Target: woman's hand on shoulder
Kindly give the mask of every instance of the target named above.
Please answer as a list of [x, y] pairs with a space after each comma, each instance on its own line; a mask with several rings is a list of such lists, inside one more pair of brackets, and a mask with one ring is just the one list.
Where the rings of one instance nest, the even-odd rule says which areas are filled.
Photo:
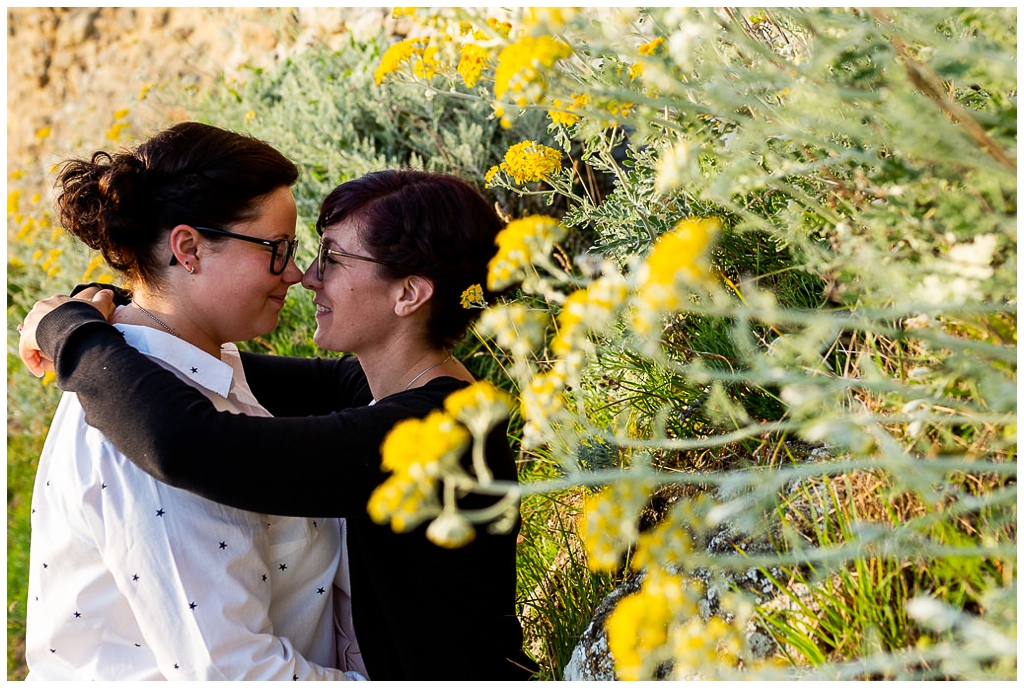
[[81, 291], [73, 297], [57, 295], [36, 302], [27, 315], [23, 324], [17, 327], [20, 333], [19, 354], [24, 363], [36, 377], [42, 377], [46, 372], [54, 370], [53, 361], [40, 351], [36, 339], [36, 330], [43, 317], [65, 303], [72, 301], [84, 301], [95, 307], [108, 321], [112, 316], [115, 309], [113, 290], [91, 287]]

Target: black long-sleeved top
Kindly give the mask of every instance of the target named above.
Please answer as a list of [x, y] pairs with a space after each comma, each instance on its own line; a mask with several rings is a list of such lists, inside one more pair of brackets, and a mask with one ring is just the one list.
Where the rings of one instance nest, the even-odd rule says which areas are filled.
[[[425, 525], [403, 535], [370, 521], [365, 509], [372, 490], [388, 476], [380, 470], [380, 446], [389, 429], [401, 419], [422, 417], [443, 406], [444, 398], [467, 383], [444, 376], [366, 407], [371, 398], [365, 375], [354, 356], [337, 359], [301, 359], [244, 354], [246, 377], [255, 396], [276, 418], [218, 412], [201, 393], [131, 347], [90, 305], [71, 302], [43, 317], [36, 334], [41, 350], [53, 358], [59, 387], [77, 393], [87, 417], [123, 454], [157, 479], [221, 503], [258, 512], [299, 516], [342, 516], [348, 520], [354, 627], [371, 680], [418, 679], [506, 680], [528, 678], [535, 666], [522, 651], [522, 632], [515, 613], [517, 527], [507, 534], [488, 534], [482, 527], [468, 546], [449, 550], [431, 544], [424, 535]], [[485, 455], [496, 480], [516, 480], [515, 466], [502, 425], [489, 436]], [[475, 509], [488, 503], [478, 496], [460, 504]]]

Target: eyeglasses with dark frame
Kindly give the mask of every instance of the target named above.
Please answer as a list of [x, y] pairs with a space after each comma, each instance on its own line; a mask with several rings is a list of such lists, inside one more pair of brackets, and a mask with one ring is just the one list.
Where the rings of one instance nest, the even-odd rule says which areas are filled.
[[382, 265], [388, 265], [387, 262], [367, 256], [352, 254], [342, 250], [328, 248], [321, 239], [319, 246], [317, 257], [317, 279], [322, 281], [324, 274], [328, 256], [333, 255], [370, 262]]
[[[287, 266], [289, 259], [293, 257], [297, 248], [298, 238], [290, 240], [286, 239], [272, 240], [250, 236], [219, 229], [193, 225], [194, 229], [202, 233], [230, 237], [263, 245], [271, 248], [271, 259], [270, 270], [272, 274], [279, 275], [283, 273]], [[173, 255], [169, 265], [174, 265], [177, 261]], [[288, 247], [284, 250], [280, 249], [283, 245]]]

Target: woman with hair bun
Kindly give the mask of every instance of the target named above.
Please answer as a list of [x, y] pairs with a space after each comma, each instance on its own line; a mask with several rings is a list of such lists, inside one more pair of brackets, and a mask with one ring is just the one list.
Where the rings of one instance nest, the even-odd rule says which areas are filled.
[[[530, 678], [537, 667], [522, 650], [523, 636], [516, 614], [516, 549], [519, 521], [500, 531], [482, 530], [464, 547], [446, 549], [427, 540], [425, 523], [405, 533], [374, 522], [366, 511], [372, 492], [388, 478], [382, 466], [382, 442], [397, 422], [423, 418], [444, 406], [445, 399], [475, 380], [449, 348], [463, 336], [475, 311], [461, 307], [460, 297], [467, 287], [486, 283], [488, 261], [496, 254], [495, 238], [503, 226], [493, 207], [471, 186], [449, 175], [404, 170], [376, 172], [338, 186], [322, 203], [317, 228], [321, 236], [317, 257], [303, 275], [302, 285], [314, 292], [317, 326], [313, 341], [321, 348], [355, 354], [327, 360], [241, 354], [253, 392], [275, 416], [260, 418], [220, 412], [207, 398], [132, 350], [103, 319], [111, 293], [85, 294], [83, 300], [54, 297], [37, 304], [26, 319], [20, 349], [24, 361], [38, 376], [50, 365], [61, 387], [76, 392], [90, 419], [125, 455], [159, 480], [233, 507], [297, 516], [320, 514], [346, 518], [353, 624], [370, 680], [502, 680]], [[507, 439], [507, 423], [499, 423], [486, 438], [485, 461], [495, 481], [516, 481], [516, 467]], [[499, 498], [466, 494], [459, 507], [483, 510]]]
[[[129, 462], [88, 420], [75, 394], [66, 393], [60, 401], [40, 458], [33, 498], [26, 652], [30, 680], [345, 679], [334, 638], [334, 584], [342, 551], [341, 529], [336, 519], [284, 518], [230, 508], [159, 482]], [[262, 141], [199, 123], [182, 123], [157, 135], [134, 150], [68, 161], [59, 174], [57, 208], [61, 223], [123, 275], [131, 297], [112, 314], [113, 331], [124, 346], [217, 409], [233, 414], [269, 415], [250, 392], [234, 342], [267, 333], [275, 327], [288, 289], [303, 277], [294, 262], [296, 206], [290, 189], [298, 170], [286, 157]], [[141, 377], [133, 382], [150, 394], [164, 393]], [[204, 441], [186, 432], [182, 439], [193, 448]], [[120, 421], [133, 432], [141, 429], [127, 416]]]

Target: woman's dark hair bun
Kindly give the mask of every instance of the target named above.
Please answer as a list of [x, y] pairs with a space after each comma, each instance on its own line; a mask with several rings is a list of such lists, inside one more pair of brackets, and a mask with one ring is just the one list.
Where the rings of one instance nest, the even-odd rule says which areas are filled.
[[56, 204], [58, 216], [64, 228], [91, 248], [101, 251], [105, 259], [112, 268], [122, 271], [129, 270], [137, 259], [136, 248], [150, 244], [153, 238], [146, 230], [146, 168], [143, 162], [129, 153], [110, 154], [100, 150], [88, 160], [72, 160], [65, 163], [58, 177], [58, 183], [62, 189]]
[[111, 153], [99, 150], [89, 158], [65, 161], [56, 181], [60, 190], [55, 206], [62, 226], [89, 247], [100, 251], [110, 267], [123, 273], [129, 281], [157, 281], [168, 260], [160, 244], [166, 232], [179, 224], [221, 227], [256, 217], [258, 200], [275, 189], [292, 185], [299, 175], [296, 166], [272, 146], [255, 138], [197, 122], [184, 122], [159, 133], [134, 150]]

